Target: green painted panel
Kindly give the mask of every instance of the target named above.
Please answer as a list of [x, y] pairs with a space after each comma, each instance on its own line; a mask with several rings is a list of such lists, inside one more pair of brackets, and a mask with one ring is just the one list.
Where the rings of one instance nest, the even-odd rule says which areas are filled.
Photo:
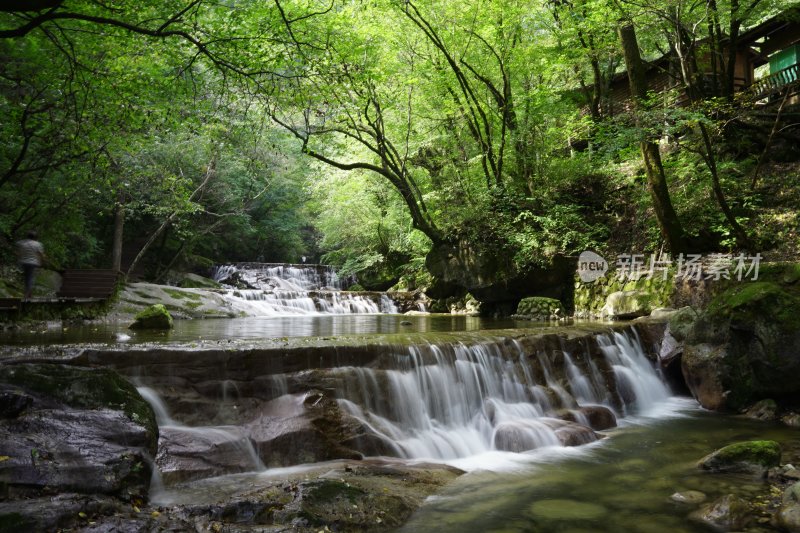
[[774, 73], [799, 63], [800, 61], [800, 44], [795, 44], [772, 55], [769, 59], [770, 73]]

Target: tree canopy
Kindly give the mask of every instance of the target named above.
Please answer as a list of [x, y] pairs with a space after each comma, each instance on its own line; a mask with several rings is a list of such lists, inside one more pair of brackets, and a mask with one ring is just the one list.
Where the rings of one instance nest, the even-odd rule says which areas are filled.
[[[45, 0], [7, 5], [0, 12], [0, 112], [3, 143], [0, 156], [0, 236], [9, 245], [31, 227], [39, 228], [57, 267], [119, 263], [128, 270], [144, 265], [154, 278], [173, 268], [199, 269], [216, 262], [239, 260], [296, 261], [302, 256], [320, 258], [384, 285], [422, 272], [425, 254], [434, 247], [456, 246], [507, 259], [499, 277], [514, 275], [584, 249], [701, 250], [751, 249], [768, 244], [753, 223], [757, 193], [747, 183], [756, 181], [763, 157], [793, 129], [752, 123], [752, 104], [737, 97], [742, 64], [737, 43], [747, 31], [773, 16], [793, 17], [792, 2], [777, 0], [640, 1], [632, 0], [515, 1], [381, 0], [166, 1]], [[619, 110], [619, 79], [647, 68], [628, 108]], [[667, 73], [670, 83], [653, 93], [646, 78], [656, 72]]]

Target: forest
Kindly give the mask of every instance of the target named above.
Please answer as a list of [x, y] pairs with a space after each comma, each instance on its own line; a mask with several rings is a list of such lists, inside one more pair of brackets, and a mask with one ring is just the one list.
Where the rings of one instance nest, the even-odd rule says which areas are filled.
[[0, 531], [405, 532], [800, 532], [800, 2], [793, 0], [31, 0], [0, 3]]
[[789, 0], [583, 0], [454, 2], [449, 0], [329, 0], [218, 1], [40, 0], [5, 4], [0, 15], [0, 234], [3, 264], [14, 265], [13, 242], [37, 229], [53, 268], [111, 268], [158, 282], [172, 269], [205, 273], [212, 264], [235, 261], [322, 262], [356, 276], [367, 289], [437, 287], [442, 295], [468, 289], [479, 271], [505, 283], [548, 268], [589, 248], [602, 254], [757, 251], [774, 260], [797, 257], [800, 135], [794, 91], [797, 61], [779, 87], [768, 85], [777, 68], [767, 56], [778, 45], [796, 53], [800, 10]]

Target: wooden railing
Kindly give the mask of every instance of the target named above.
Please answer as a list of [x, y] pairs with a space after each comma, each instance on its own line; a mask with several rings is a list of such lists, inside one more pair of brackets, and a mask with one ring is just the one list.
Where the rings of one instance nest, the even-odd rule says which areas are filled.
[[800, 86], [800, 64], [796, 64], [771, 74], [753, 83], [747, 90], [747, 91], [754, 100], [759, 100], [782, 91], [785, 88]]

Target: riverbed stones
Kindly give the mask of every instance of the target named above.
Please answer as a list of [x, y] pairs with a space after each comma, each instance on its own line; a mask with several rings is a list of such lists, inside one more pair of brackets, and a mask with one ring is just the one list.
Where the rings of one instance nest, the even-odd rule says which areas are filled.
[[800, 413], [792, 412], [788, 412], [781, 417], [781, 422], [786, 425], [791, 427], [800, 428]]
[[745, 441], [732, 444], [715, 451], [702, 459], [698, 464], [701, 469], [713, 472], [748, 473], [764, 476], [769, 468], [780, 466], [781, 452], [780, 445], [774, 441]]
[[788, 487], [784, 492], [781, 508], [778, 513], [778, 522], [783, 528], [793, 533], [800, 532], [800, 482], [796, 482]]
[[707, 497], [703, 492], [695, 490], [686, 490], [688, 491], [674, 492], [670, 497], [671, 500], [676, 502], [691, 505], [696, 505], [701, 503], [705, 501]]
[[778, 407], [775, 401], [771, 399], [765, 399], [757, 402], [745, 411], [745, 416], [764, 421], [775, 421], [778, 417]]
[[345, 461], [317, 465], [289, 474], [282, 480], [256, 476], [243, 477], [222, 492], [214, 485], [197, 484], [197, 498], [191, 502], [179, 504], [183, 515], [190, 517], [199, 531], [251, 531], [256, 530], [285, 531], [393, 531], [403, 524], [428, 496], [464, 472], [445, 465], [425, 464], [409, 465], [378, 460], [366, 460], [362, 462]]
[[538, 297], [528, 297], [523, 299], [519, 302], [515, 316], [531, 320], [549, 320], [558, 317], [562, 312], [563, 307], [560, 301], [556, 299], [536, 296]]
[[535, 502], [530, 506], [528, 514], [533, 518], [546, 521], [595, 521], [604, 518], [608, 513], [606, 508], [598, 504], [582, 501], [563, 499], [543, 499]]
[[168, 330], [174, 328], [173, 318], [169, 312], [163, 304], [154, 304], [140, 312], [135, 316], [134, 321], [129, 327], [131, 329], [151, 329]]
[[753, 520], [752, 505], [746, 500], [732, 494], [728, 494], [713, 502], [704, 505], [699, 509], [693, 512], [689, 516], [690, 520], [700, 523], [715, 530], [728, 531], [735, 531], [743, 529]]

